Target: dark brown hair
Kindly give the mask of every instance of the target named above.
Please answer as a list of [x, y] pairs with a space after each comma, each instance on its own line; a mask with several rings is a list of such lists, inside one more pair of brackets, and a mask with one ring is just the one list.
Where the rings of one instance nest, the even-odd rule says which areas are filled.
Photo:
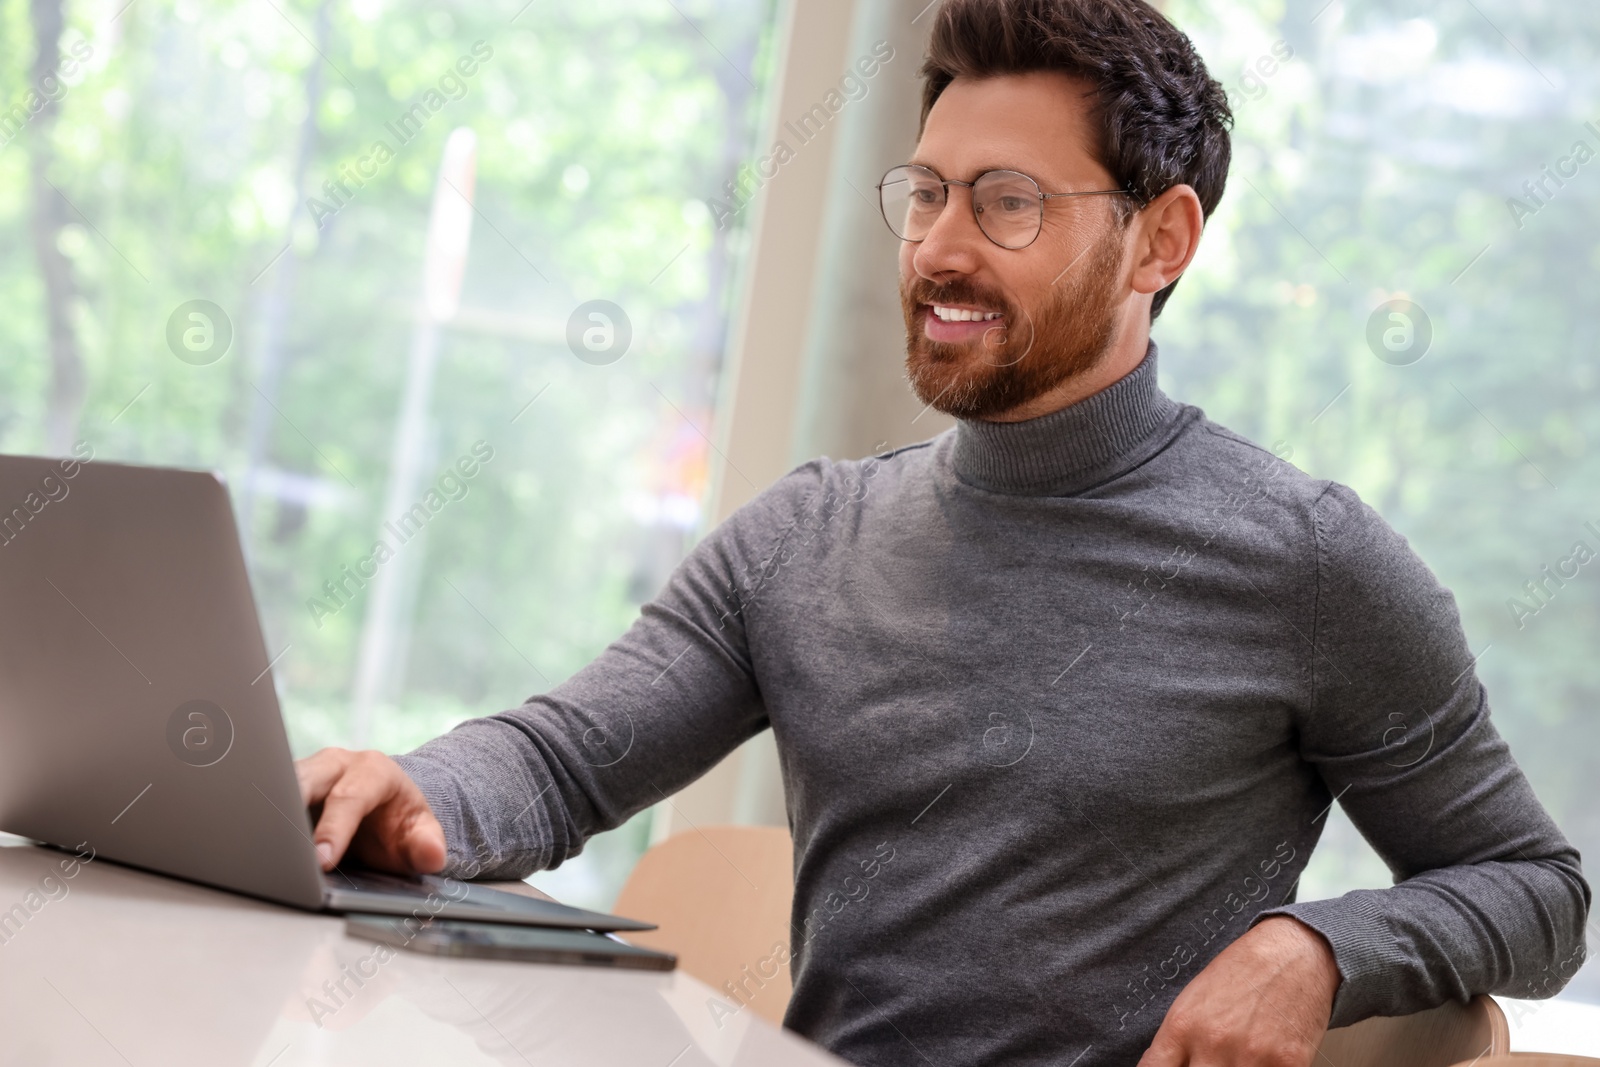
[[[943, 0], [935, 18], [927, 55], [919, 73], [924, 80], [919, 138], [934, 103], [954, 78], [1056, 71], [1087, 80], [1095, 88], [1090, 118], [1100, 142], [1090, 147], [1120, 187], [1128, 189], [1142, 206], [1177, 184], [1189, 184], [1195, 191], [1208, 219], [1222, 197], [1231, 156], [1229, 129], [1234, 121], [1222, 85], [1211, 77], [1189, 38], [1144, 0]], [[1136, 211], [1133, 199], [1115, 196], [1116, 221], [1125, 227]], [[1152, 322], [1177, 284], [1177, 278], [1151, 298]]]

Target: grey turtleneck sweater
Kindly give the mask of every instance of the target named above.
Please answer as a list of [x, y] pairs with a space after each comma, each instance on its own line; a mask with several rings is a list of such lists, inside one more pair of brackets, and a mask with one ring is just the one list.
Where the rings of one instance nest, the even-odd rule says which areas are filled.
[[[453, 870], [521, 877], [572, 857], [586, 839], [682, 788], [759, 730], [775, 731], [795, 848], [791, 1002], [785, 1025], [860, 1065], [1133, 1065], [1181, 987], [1261, 916], [1289, 913], [1327, 936], [1342, 974], [1330, 1024], [1411, 1011], [1480, 992], [1548, 997], [1576, 970], [1590, 896], [1576, 853], [1544, 811], [1493, 725], [1452, 596], [1398, 534], [1348, 487], [1311, 477], [1158, 389], [1154, 343], [1136, 369], [1103, 391], [1051, 415], [1015, 424], [965, 422], [930, 441], [859, 462], [812, 461], [796, 468], [700, 541], [629, 630], [575, 676], [514, 710], [468, 722], [401, 759], [445, 826]], [[1336, 799], [1394, 872], [1394, 886], [1295, 904], [1295, 885]]]

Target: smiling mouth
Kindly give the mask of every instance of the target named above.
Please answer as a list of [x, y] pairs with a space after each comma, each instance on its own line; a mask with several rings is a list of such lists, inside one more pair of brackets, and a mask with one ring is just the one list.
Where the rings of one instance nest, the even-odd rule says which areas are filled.
[[992, 321], [1002, 319], [1003, 312], [972, 308], [964, 308], [942, 305], [928, 304], [929, 311], [932, 316], [942, 322]]

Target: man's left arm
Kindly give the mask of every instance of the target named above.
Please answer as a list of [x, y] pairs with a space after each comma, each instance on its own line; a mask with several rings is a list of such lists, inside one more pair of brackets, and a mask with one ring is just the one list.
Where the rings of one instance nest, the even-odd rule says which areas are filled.
[[1581, 964], [1590, 894], [1575, 851], [1546, 812], [1494, 726], [1452, 595], [1398, 533], [1350, 489], [1334, 482], [1315, 504], [1317, 596], [1311, 639], [1313, 697], [1299, 724], [1301, 751], [1396, 878], [1395, 886], [1269, 909], [1255, 920], [1287, 914], [1319, 932], [1331, 946], [1341, 977], [1329, 1026], [1345, 1025], [1369, 1016], [1406, 1014], [1482, 992], [1534, 999], [1555, 995]]
[[1484, 992], [1532, 999], [1555, 995], [1582, 963], [1590, 892], [1573, 849], [1539, 802], [1492, 723], [1452, 595], [1396, 532], [1349, 488], [1333, 482], [1314, 504], [1316, 586], [1305, 638], [1311, 663], [1311, 698], [1296, 722], [1300, 751], [1394, 875], [1394, 886], [1267, 909], [1188, 984], [1175, 1000], [1139, 1067], [1175, 1067], [1184, 1063], [1310, 1064], [1323, 1030], [1377, 1015], [1403, 1015]]

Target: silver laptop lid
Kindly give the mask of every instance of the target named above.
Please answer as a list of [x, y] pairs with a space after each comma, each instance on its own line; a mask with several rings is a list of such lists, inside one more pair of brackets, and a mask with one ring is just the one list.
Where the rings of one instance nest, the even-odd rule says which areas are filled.
[[217, 475], [203, 472], [0, 455], [0, 829], [68, 848], [92, 848], [97, 856], [297, 906], [319, 908], [324, 893], [254, 603], [226, 489]]

